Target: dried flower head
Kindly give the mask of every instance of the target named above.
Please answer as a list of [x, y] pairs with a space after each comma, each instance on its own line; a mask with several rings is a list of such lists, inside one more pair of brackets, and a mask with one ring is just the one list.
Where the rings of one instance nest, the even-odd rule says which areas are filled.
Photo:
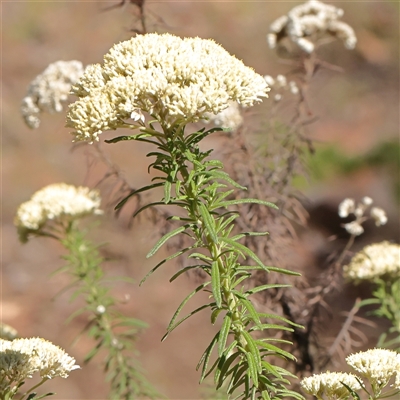
[[18, 334], [17, 330], [7, 324], [3, 323], [0, 323], [0, 339], [9, 340], [11, 341], [12, 340], [16, 338]]
[[206, 116], [210, 122], [214, 123], [217, 127], [227, 128], [231, 130], [235, 130], [242, 124], [243, 120], [241, 113], [240, 108], [237, 102], [231, 101], [228, 107], [219, 113], [215, 115], [211, 113], [207, 113]]
[[333, 372], [329, 372], [314, 375], [303, 379], [300, 384], [304, 391], [309, 394], [316, 396], [322, 399], [324, 395], [331, 399], [347, 399], [349, 396], [349, 391], [343, 384], [345, 384], [355, 391], [356, 391], [362, 388], [355, 375], [346, 373]]
[[386, 277], [400, 277], [400, 245], [390, 243], [384, 240], [384, 242], [372, 244], [365, 247], [353, 257], [349, 265], [344, 266], [344, 276], [348, 279], [358, 282], [364, 280], [368, 280], [372, 281], [377, 278]]
[[73, 91], [80, 99], [71, 105], [67, 118], [67, 126], [74, 129], [75, 140], [80, 140], [92, 142], [98, 140], [98, 135], [105, 130], [112, 130], [121, 127], [139, 128], [143, 126], [143, 122], [130, 123], [126, 122], [140, 110], [150, 114], [160, 122], [164, 128], [177, 124], [184, 124], [202, 119], [208, 113], [217, 114], [228, 107], [231, 100], [243, 106], [250, 106], [267, 96], [268, 88], [264, 79], [213, 41], [197, 38], [180, 38], [170, 34], [144, 34], [114, 45], [104, 57], [104, 64], [88, 68], [80, 81], [73, 87]]
[[28, 378], [32, 378], [33, 374], [38, 372], [42, 378], [51, 379], [57, 377], [67, 378], [69, 373], [73, 370], [80, 368], [75, 362], [74, 358], [69, 356], [65, 351], [50, 342], [40, 338], [30, 338], [26, 339], [17, 339], [10, 341], [0, 339], [0, 391], [19, 384]]
[[18, 209], [14, 222], [18, 230], [19, 235], [22, 242], [26, 242], [30, 234], [39, 234], [46, 223], [52, 221], [58, 223], [68, 222], [72, 220], [80, 218], [87, 215], [96, 214], [101, 214], [100, 205], [101, 199], [97, 190], [91, 190], [86, 187], [78, 187], [63, 183], [50, 185], [36, 192], [29, 201], [21, 204]]
[[39, 128], [40, 122], [39, 114], [42, 112], [54, 113], [63, 111], [63, 107], [62, 103], [66, 101], [70, 92], [72, 84], [76, 83], [84, 71], [82, 63], [78, 61], [59, 61], [49, 65], [45, 70], [32, 81], [28, 88], [27, 95], [23, 100], [21, 106], [21, 112], [26, 124], [33, 129]]
[[347, 364], [349, 365], [363, 377], [367, 379], [372, 386], [382, 388], [386, 386], [392, 377], [400, 373], [400, 360], [397, 353], [391, 350], [374, 348], [376, 349], [371, 349], [364, 352], [360, 352], [349, 355], [346, 359]]
[[267, 36], [267, 42], [272, 50], [282, 39], [287, 38], [294, 43], [303, 51], [309, 54], [315, 50], [315, 45], [319, 38], [327, 34], [334, 36], [343, 42], [346, 48], [351, 49], [355, 47], [357, 40], [353, 30], [349, 25], [338, 20], [343, 16], [343, 10], [316, 0], [311, 0], [303, 4], [295, 7], [286, 15], [280, 17], [273, 22], [270, 26], [270, 32]]

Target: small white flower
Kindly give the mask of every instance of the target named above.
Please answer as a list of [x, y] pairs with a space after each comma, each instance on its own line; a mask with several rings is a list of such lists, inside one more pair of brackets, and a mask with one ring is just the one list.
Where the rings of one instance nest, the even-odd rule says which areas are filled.
[[373, 203], [373, 199], [367, 196], [364, 196], [361, 201], [362, 201], [363, 204], [367, 206], [372, 205]]
[[105, 313], [106, 309], [104, 305], [98, 305], [96, 309], [96, 313], [99, 315], [101, 315]]
[[77, 61], [58, 61], [51, 64], [39, 75], [32, 81], [27, 91], [27, 95], [23, 100], [21, 106], [21, 113], [26, 123], [30, 128], [34, 129], [38, 128], [40, 124], [40, 120], [39, 116], [41, 112], [54, 113], [63, 111], [63, 107], [62, 103], [66, 101], [71, 90], [71, 86], [82, 76], [84, 70], [81, 62]]
[[377, 226], [385, 225], [386, 224], [388, 220], [386, 214], [384, 210], [378, 207], [372, 207], [370, 213], [371, 217], [375, 220], [376, 227]]
[[273, 85], [274, 87], [275, 81], [273, 77], [269, 75], [265, 75], [264, 78], [267, 84], [272, 87]]
[[339, 205], [338, 209], [338, 214], [341, 218], [345, 218], [349, 216], [350, 214], [354, 212], [355, 208], [355, 203], [354, 199], [349, 198], [345, 198]]
[[343, 226], [349, 234], [357, 236], [361, 235], [364, 231], [364, 229], [361, 224], [360, 225], [357, 221], [353, 221], [351, 222], [343, 225]]

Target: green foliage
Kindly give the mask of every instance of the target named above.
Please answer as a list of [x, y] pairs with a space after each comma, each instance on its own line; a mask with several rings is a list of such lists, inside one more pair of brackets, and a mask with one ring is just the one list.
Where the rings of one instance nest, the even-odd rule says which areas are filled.
[[379, 317], [388, 319], [392, 325], [387, 332], [383, 332], [379, 338], [377, 345], [379, 347], [390, 348], [400, 352], [400, 310], [399, 306], [400, 302], [400, 278], [395, 279], [377, 279], [373, 282], [377, 285], [373, 293], [373, 298], [364, 300], [360, 304], [361, 306], [370, 305], [375, 305], [378, 307], [370, 313]]
[[[193, 243], [158, 263], [147, 275], [142, 282], [168, 261], [185, 254], [196, 263], [173, 275], [171, 281], [190, 269], [200, 269], [209, 278], [184, 298], [172, 318], [163, 340], [184, 321], [205, 308], [210, 310], [212, 325], [221, 315], [222, 325], [204, 352], [197, 366], [201, 371], [200, 382], [214, 372], [214, 382], [217, 390], [224, 387], [230, 398], [255, 399], [279, 399], [291, 397], [302, 400], [302, 395], [286, 389], [290, 383], [287, 377], [293, 377], [289, 372], [270, 363], [267, 359], [278, 357], [288, 360], [295, 360], [292, 355], [269, 343], [271, 339], [264, 337], [255, 339], [252, 334], [257, 330], [268, 334], [270, 329], [292, 330], [290, 321], [277, 315], [260, 313], [256, 310], [249, 297], [258, 292], [287, 285], [263, 285], [249, 290], [246, 285], [253, 272], [261, 269], [268, 273], [273, 272], [295, 274], [291, 271], [267, 267], [254, 252], [239, 242], [245, 235], [262, 236], [268, 233], [247, 232], [234, 235], [234, 223], [239, 213], [229, 208], [245, 203], [255, 203], [276, 208], [273, 204], [258, 199], [236, 200], [226, 200], [234, 193], [226, 187], [231, 186], [245, 190], [226, 174], [220, 161], [207, 159], [211, 151], [202, 152], [197, 144], [201, 139], [216, 130], [194, 132], [186, 136], [182, 126], [173, 126], [155, 134], [151, 124], [151, 130], [144, 130], [139, 135], [112, 139], [111, 143], [129, 139], [149, 142], [147, 133], [157, 140], [157, 150], [147, 154], [155, 159], [150, 166], [162, 174], [152, 179], [159, 183], [143, 187], [140, 191], [150, 190], [162, 183], [164, 187], [164, 197], [161, 202], [152, 203], [148, 207], [160, 204], [178, 206], [186, 212], [186, 218], [175, 216], [169, 219], [182, 224], [162, 237], [149, 252], [148, 257], [152, 256], [165, 244], [177, 235], [185, 234]], [[211, 301], [199, 307], [179, 319], [182, 310], [194, 295], [203, 291], [208, 292]], [[130, 195], [117, 204], [117, 209], [127, 202]], [[240, 264], [249, 259], [253, 260], [254, 266]], [[275, 320], [285, 325], [271, 323]], [[215, 360], [210, 366], [213, 353]]]
[[61, 242], [69, 253], [64, 257], [68, 264], [61, 270], [66, 270], [74, 279], [72, 286], [75, 288], [71, 298], [83, 297], [86, 304], [81, 308], [71, 315], [70, 319], [82, 314], [90, 314], [90, 321], [84, 329], [97, 343], [86, 356], [84, 361], [88, 362], [99, 354], [105, 354], [103, 362], [107, 380], [110, 384], [109, 398], [116, 399], [158, 398], [159, 396], [147, 381], [142, 373], [135, 356], [134, 342], [138, 334], [147, 325], [141, 321], [124, 315], [116, 309], [116, 301], [110, 292], [109, 285], [105, 278], [102, 265], [104, 261], [95, 245], [86, 238], [86, 232], [79, 230], [76, 225], [71, 225], [64, 238]]

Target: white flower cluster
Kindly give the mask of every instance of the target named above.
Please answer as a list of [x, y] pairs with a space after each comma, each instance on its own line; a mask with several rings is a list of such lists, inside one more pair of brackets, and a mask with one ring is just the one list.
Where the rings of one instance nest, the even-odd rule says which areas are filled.
[[295, 81], [288, 81], [284, 75], [278, 74], [275, 79], [269, 75], [265, 75], [264, 78], [268, 85], [272, 88], [272, 92], [276, 91], [273, 98], [277, 102], [281, 100], [283, 91], [288, 91], [294, 95], [299, 95], [299, 89]]
[[[303, 379], [300, 384], [304, 391], [321, 399], [325, 397], [328, 399], [347, 399], [351, 396], [349, 391], [343, 384], [349, 386], [353, 391], [357, 391], [361, 389], [362, 378], [367, 379], [372, 387], [374, 392], [380, 394], [382, 389], [387, 385], [392, 378], [395, 378], [394, 387], [395, 390], [400, 390], [400, 355], [394, 351], [383, 349], [372, 349], [367, 351], [349, 355], [346, 359], [347, 364], [351, 366], [359, 375], [334, 372], [328, 372], [314, 375]], [[373, 397], [377, 399], [382, 397]]]
[[295, 7], [286, 15], [280, 17], [273, 22], [270, 26], [270, 32], [267, 36], [267, 41], [271, 49], [275, 48], [278, 42], [285, 38], [287, 38], [294, 43], [303, 51], [309, 54], [315, 50], [315, 44], [318, 39], [326, 34], [329, 34], [344, 42], [345, 47], [349, 49], [354, 49], [357, 41], [354, 31], [349, 25], [338, 20], [343, 16], [343, 10], [316, 0], [311, 0], [303, 4]]
[[235, 130], [243, 123], [243, 118], [241, 114], [240, 108], [237, 102], [230, 101], [228, 107], [216, 115], [211, 113], [206, 113], [204, 117], [207, 117], [210, 122], [214, 123], [217, 127], [227, 128], [231, 130]]
[[[345, 218], [352, 214], [356, 217], [356, 220], [349, 223], [343, 224], [343, 226], [349, 234], [357, 236], [360, 235], [364, 232], [364, 228], [362, 226], [362, 222], [366, 221], [365, 213], [369, 206], [373, 205], [373, 201], [370, 197], [366, 196], [357, 204], [355, 203], [354, 199], [348, 198], [344, 199], [339, 205], [338, 210], [338, 214], [341, 218]], [[384, 210], [378, 207], [372, 207], [370, 210], [370, 214], [371, 218], [375, 221], [375, 226], [381, 226], [386, 224], [388, 220], [386, 214]]]
[[320, 399], [326, 396], [330, 399], [347, 399], [349, 396], [349, 390], [342, 384], [344, 383], [355, 391], [361, 389], [361, 385], [357, 380], [355, 375], [347, 373], [333, 372], [329, 372], [318, 374], [304, 378], [301, 382], [301, 386], [306, 393], [316, 396]]
[[347, 279], [355, 281], [367, 280], [372, 281], [377, 278], [384, 277], [395, 277], [400, 278], [400, 244], [394, 244], [384, 241], [384, 242], [371, 244], [365, 247], [354, 256], [348, 265], [344, 266], [344, 275]]
[[0, 339], [8, 340], [12, 340], [16, 338], [18, 333], [17, 330], [7, 324], [3, 323], [0, 323]]
[[32, 378], [33, 374], [38, 372], [41, 378], [51, 379], [56, 377], [67, 378], [69, 373], [73, 370], [81, 368], [75, 362], [74, 358], [69, 356], [65, 351], [52, 343], [41, 338], [27, 338], [25, 339], [16, 339], [11, 341], [0, 339], [0, 392], [10, 388], [13, 385], [17, 385], [28, 378]]
[[[197, 38], [182, 38], [169, 34], [144, 34], [114, 45], [104, 57], [104, 65], [94, 65], [87, 69], [78, 83], [73, 86], [73, 93], [81, 98], [71, 105], [67, 118], [67, 126], [75, 129], [75, 139], [92, 142], [98, 140], [98, 135], [105, 130], [113, 130], [119, 127], [127, 127], [136, 128], [144, 125], [141, 111], [147, 112], [157, 119], [163, 127], [197, 121], [209, 113], [217, 114], [229, 106], [231, 100], [243, 106], [250, 106], [267, 96], [268, 88], [264, 79], [213, 41]], [[128, 124], [129, 119], [136, 123]]]
[[351, 366], [354, 370], [364, 378], [366, 378], [372, 386], [378, 386], [379, 388], [383, 388], [388, 384], [392, 377], [395, 377], [395, 384], [396, 389], [400, 390], [399, 374], [400, 376], [400, 354], [390, 350], [377, 348], [349, 355], [346, 359], [347, 364]]
[[72, 84], [76, 83], [82, 75], [84, 71], [82, 63], [78, 61], [59, 61], [49, 65], [45, 70], [32, 81], [27, 91], [27, 95], [23, 100], [21, 106], [21, 112], [26, 124], [33, 129], [39, 128], [40, 122], [39, 114], [42, 112], [54, 113], [63, 111], [63, 107], [62, 102], [66, 101], [70, 92]]
[[19, 207], [14, 222], [18, 230], [21, 241], [26, 242], [30, 233], [38, 233], [48, 221], [61, 222], [65, 220], [69, 221], [75, 219], [92, 214], [100, 214], [103, 212], [99, 209], [101, 200], [100, 196], [97, 190], [91, 190], [86, 187], [78, 187], [62, 183], [47, 186], [36, 192], [29, 201], [22, 203]]

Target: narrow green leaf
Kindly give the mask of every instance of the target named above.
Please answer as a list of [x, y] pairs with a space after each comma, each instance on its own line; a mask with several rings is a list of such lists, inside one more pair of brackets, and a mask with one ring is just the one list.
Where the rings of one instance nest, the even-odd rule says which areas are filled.
[[237, 286], [242, 282], [252, 276], [250, 275], [252, 274], [248, 273], [238, 278], [231, 286], [231, 288], [235, 288]]
[[236, 182], [226, 173], [222, 171], [218, 171], [215, 170], [211, 171], [204, 171], [204, 175], [208, 175], [214, 179], [224, 180], [225, 181], [229, 183], [233, 186], [240, 189], [245, 190], [247, 190], [247, 188], [243, 186], [242, 186]]
[[227, 314], [224, 318], [222, 326], [219, 333], [218, 340], [218, 352], [220, 358], [222, 354], [223, 354], [228, 336], [230, 331], [231, 323], [231, 318], [229, 314]]
[[236, 235], [232, 237], [231, 236], [231, 240], [237, 241], [244, 237], [255, 236], [265, 236], [269, 234], [269, 232], [243, 232], [243, 233]]
[[214, 243], [218, 243], [218, 237], [216, 233], [215, 226], [215, 221], [211, 214], [208, 211], [206, 207], [203, 203], [200, 203], [199, 207], [199, 211], [203, 220], [205, 227], [206, 233], [208, 233], [213, 242]]
[[[246, 381], [247, 376], [248, 366], [246, 365], [242, 365], [235, 373], [233, 376], [234, 378], [230, 383], [228, 387], [229, 390], [228, 393], [231, 394]], [[242, 394], [237, 397], [237, 398], [242, 396]], [[239, 366], [241, 364], [238, 364], [238, 368]]]
[[181, 275], [188, 271], [192, 269], [199, 268], [201, 268], [205, 266], [197, 265], [191, 265], [193, 266], [188, 266], [181, 269], [176, 273], [169, 279], [169, 282], [172, 282]]
[[268, 272], [269, 272], [269, 267], [267, 268], [258, 257], [255, 253], [245, 246], [229, 238], [224, 237], [220, 237], [220, 241], [222, 241], [230, 245], [236, 249], [247, 255], [251, 258], [263, 269]]
[[221, 285], [220, 278], [220, 273], [219, 268], [218, 261], [216, 261], [212, 263], [211, 274], [212, 289], [213, 295], [216, 302], [216, 306], [221, 309], [222, 303]]
[[223, 202], [221, 202], [217, 204], [217, 208], [221, 207], [225, 207], [225, 208], [231, 205], [244, 204], [251, 204], [249, 203], [264, 205], [275, 209], [279, 209], [276, 205], [270, 202], [265, 201], [257, 199], [253, 199], [249, 198], [251, 199], [238, 199], [230, 200]]
[[164, 199], [163, 199], [165, 204], [168, 204], [170, 201], [171, 197], [171, 193], [172, 183], [168, 180], [166, 180], [164, 184]]
[[213, 260], [212, 258], [203, 254], [199, 253], [193, 253], [189, 255], [188, 258], [193, 258], [201, 260], [205, 262], [210, 262], [210, 265]]
[[260, 326], [261, 324], [260, 318], [252, 303], [248, 300], [244, 298], [240, 298], [240, 300], [239, 300], [245, 307], [249, 313], [252, 319], [257, 326]]
[[290, 287], [293, 285], [285, 284], [267, 284], [265, 285], [259, 286], [249, 290], [245, 292], [245, 293], [249, 295], [260, 292], [261, 291], [276, 288], [281, 288]]
[[249, 351], [252, 353], [256, 367], [257, 371], [261, 374], [262, 370], [261, 360], [261, 356], [258, 348], [256, 344], [256, 342], [247, 331], [243, 331], [241, 332], [247, 343]]
[[[125, 136], [121, 136], [111, 139], [105, 140], [105, 142], [109, 144], [116, 143], [122, 141], [136, 140], [138, 135], [141, 135], [140, 134], [136, 135]], [[150, 136], [149, 134], [148, 136]]]
[[170, 260], [175, 258], [183, 254], [192, 248], [193, 247], [188, 247], [186, 248], [181, 250], [166, 258], [160, 262], [148, 272], [144, 278], [143, 278], [139, 284], [140, 287], [148, 278], [151, 275], [160, 267], [165, 263]]
[[178, 307], [173, 316], [167, 328], [168, 333], [169, 332], [174, 324], [176, 319], [183, 308], [188, 301], [197, 293], [210, 284], [210, 282], [207, 282], [200, 285], [196, 288], [190, 293], [188, 294]]
[[281, 273], [287, 275], [297, 276], [301, 276], [301, 273], [300, 273], [293, 271], [281, 268], [268, 266], [268, 271], [272, 272], [276, 272]]
[[206, 351], [205, 358], [204, 356], [202, 371], [200, 379], [200, 383], [202, 382], [205, 377], [207, 370], [209, 361], [212, 351], [214, 347], [217, 342], [218, 338], [218, 332], [214, 337], [212, 341], [208, 347]]
[[217, 390], [221, 387], [230, 374], [234, 373], [235, 367], [240, 365], [238, 364], [229, 370], [230, 367], [236, 358], [240, 356], [241, 353], [238, 351], [229, 356], [228, 358], [222, 357], [221, 356], [220, 362], [217, 367], [217, 370], [215, 374], [214, 381]]
[[137, 194], [163, 185], [163, 182], [159, 182], [161, 183], [156, 183], [151, 185], [145, 186], [139, 189], [135, 190], [134, 190], [129, 194], [115, 206], [114, 210], [118, 210], [119, 209], [126, 203], [128, 199]]
[[186, 229], [190, 227], [190, 225], [188, 224], [184, 224], [186, 225], [177, 228], [163, 236], [156, 244], [147, 255], [146, 258], [148, 258], [152, 256], [161, 248], [163, 244], [169, 240], [171, 238], [186, 230]]
[[261, 392], [262, 398], [264, 400], [271, 400], [271, 399], [267, 390], [265, 390]]
[[209, 303], [199, 307], [187, 315], [172, 326], [169, 331], [165, 334], [161, 340], [162, 341], [164, 341], [173, 330], [175, 329], [182, 323], [190, 317], [195, 314], [204, 309], [212, 306], [216, 304], [213, 302], [214, 303]]
[[278, 347], [271, 344], [266, 343], [261, 340], [256, 340], [255, 343], [259, 346], [278, 355], [283, 356], [283, 357], [288, 359], [295, 360], [296, 358], [290, 353], [283, 350]]
[[284, 322], [292, 326], [302, 329], [304, 329], [305, 328], [301, 325], [295, 323], [286, 318], [280, 316], [275, 314], [265, 313], [259, 313], [260, 318], [269, 318], [279, 320]]
[[[294, 330], [291, 328], [280, 325], [274, 324], [260, 324], [262, 325], [255, 326], [249, 329], [249, 332], [259, 330], [275, 329], [281, 330], [289, 332], [293, 332]], [[252, 318], [251, 319], [252, 321]]]
[[213, 310], [211, 316], [211, 321], [212, 325], [214, 325], [218, 317], [218, 315], [224, 310], [221, 308], [217, 308]]
[[143, 211], [148, 208], [159, 205], [165, 205], [165, 203], [163, 202], [154, 202], [147, 204], [143, 206], [133, 213], [132, 218], [134, 218]]
[[258, 376], [256, 362], [255, 362], [253, 354], [250, 352], [246, 352], [246, 356], [248, 365], [248, 373], [249, 377], [253, 380], [254, 386], [258, 387]]

